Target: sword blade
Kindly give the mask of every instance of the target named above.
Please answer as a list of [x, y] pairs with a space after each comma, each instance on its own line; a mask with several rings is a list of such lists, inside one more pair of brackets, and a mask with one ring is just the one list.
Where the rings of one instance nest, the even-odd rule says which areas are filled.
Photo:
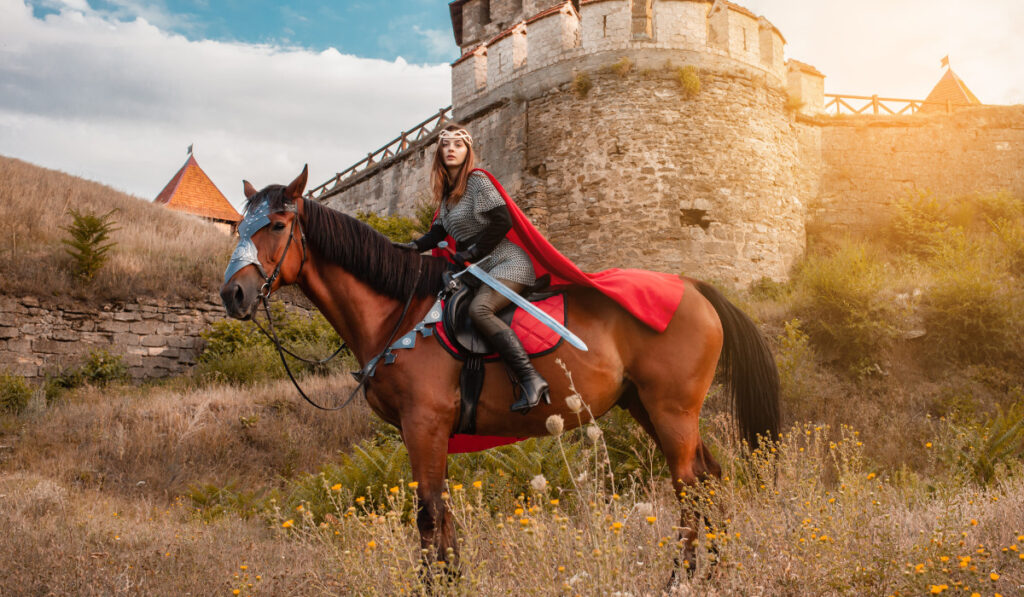
[[504, 284], [474, 264], [469, 264], [466, 270], [473, 275], [504, 296], [558, 334], [575, 347], [583, 351], [588, 351], [587, 345], [577, 336], [552, 317], [513, 291]]

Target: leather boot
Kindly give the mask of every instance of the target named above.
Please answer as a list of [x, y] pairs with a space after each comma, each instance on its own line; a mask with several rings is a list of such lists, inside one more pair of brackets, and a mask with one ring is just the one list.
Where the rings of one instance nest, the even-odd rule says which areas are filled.
[[510, 329], [501, 331], [489, 338], [490, 343], [512, 370], [519, 383], [520, 389], [518, 398], [511, 406], [512, 412], [521, 412], [525, 414], [532, 408], [538, 405], [542, 397], [550, 405], [550, 397], [548, 389], [548, 383], [537, 372], [532, 365], [528, 356], [520, 341], [513, 331]]

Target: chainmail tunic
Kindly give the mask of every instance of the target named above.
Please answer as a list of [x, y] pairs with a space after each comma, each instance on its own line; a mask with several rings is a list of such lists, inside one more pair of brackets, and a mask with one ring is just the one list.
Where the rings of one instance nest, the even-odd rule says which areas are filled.
[[[469, 249], [469, 243], [486, 228], [489, 221], [483, 213], [498, 207], [505, 206], [505, 202], [494, 186], [484, 174], [474, 173], [469, 176], [464, 195], [456, 205], [449, 210], [446, 202], [442, 201], [439, 217], [444, 228], [457, 242], [461, 250]], [[535, 281], [535, 273], [528, 254], [522, 249], [504, 237], [490, 254], [490, 258], [481, 263], [480, 267], [496, 278], [531, 286]]]

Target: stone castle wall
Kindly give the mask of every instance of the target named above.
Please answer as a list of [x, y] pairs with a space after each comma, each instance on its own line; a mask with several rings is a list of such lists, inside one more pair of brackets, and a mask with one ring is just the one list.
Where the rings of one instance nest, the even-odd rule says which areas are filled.
[[[792, 115], [786, 108], [787, 69], [782, 60], [782, 36], [768, 22], [728, 3], [709, 15], [710, 3], [687, 0], [662, 0], [649, 5], [649, 20], [640, 19], [628, 0], [584, 0], [578, 13], [570, 1], [547, 9], [467, 52], [453, 66], [454, 118], [470, 127], [481, 166], [493, 172], [541, 231], [582, 268], [637, 267], [745, 284], [766, 275], [780, 280], [804, 247], [803, 205], [795, 174], [798, 148], [792, 129]], [[432, 138], [419, 150], [398, 156], [373, 173], [347, 183], [326, 204], [347, 212], [410, 213], [413, 202], [424, 197], [434, 147]], [[699, 69], [702, 89], [693, 97], [685, 96], [676, 77], [683, 64]], [[585, 94], [575, 84], [584, 73], [594, 87]], [[628, 65], [628, 71], [614, 71], [615, 65]]]
[[898, 200], [921, 191], [950, 198], [978, 193], [1007, 192], [1024, 199], [1024, 106], [985, 106], [957, 111], [952, 114], [925, 114], [897, 117], [889, 116], [821, 117], [806, 120], [806, 126], [818, 131], [817, 138], [809, 134], [805, 141], [809, 152], [821, 155], [817, 194], [808, 212], [808, 226], [816, 228], [858, 228], [871, 226], [887, 216], [890, 206]]
[[[640, 267], [743, 285], [765, 276], [781, 280], [805, 248], [805, 227], [845, 229], [871, 226], [888, 213], [885, 208], [911, 191], [927, 190], [946, 196], [1006, 190], [1024, 198], [1024, 107], [985, 106], [946, 114], [901, 116], [828, 116], [824, 114], [824, 75], [808, 64], [783, 58], [783, 35], [767, 20], [731, 3], [694, 0], [583, 0], [577, 3], [546, 0], [469, 0], [463, 7], [463, 56], [452, 65], [453, 116], [473, 132], [480, 165], [493, 172], [542, 232], [583, 268]], [[435, 139], [428, 137], [416, 151], [406, 152], [336, 188], [326, 203], [345, 212], [410, 213], [417, 200], [425, 200]], [[701, 93], [687, 98], [674, 79], [678, 66], [696, 66], [701, 82]], [[578, 84], [586, 77], [593, 88], [584, 95]], [[614, 72], [615, 64], [631, 66], [628, 72]]]
[[93, 305], [65, 306], [46, 305], [31, 296], [18, 298], [0, 295], [0, 371], [5, 371], [31, 379], [41, 378], [81, 361], [89, 352], [102, 349], [122, 356], [134, 379], [161, 377], [183, 372], [194, 363], [204, 344], [198, 333], [211, 323], [224, 317], [223, 308], [216, 297], [197, 303], [171, 303], [159, 300], [141, 300], [135, 303], [105, 305], [98, 310]]

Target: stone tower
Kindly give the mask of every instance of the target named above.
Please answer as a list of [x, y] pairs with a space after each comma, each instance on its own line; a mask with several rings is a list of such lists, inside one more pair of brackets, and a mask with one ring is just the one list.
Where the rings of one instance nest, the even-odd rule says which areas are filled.
[[[742, 285], [766, 276], [781, 280], [804, 247], [804, 206], [807, 199], [800, 196], [797, 135], [786, 82], [811, 76], [808, 93], [820, 92], [820, 76], [787, 67], [783, 57], [784, 37], [769, 21], [725, 0], [456, 0], [449, 5], [454, 35], [462, 53], [452, 65], [453, 117], [471, 130], [482, 166], [494, 173], [533, 221], [558, 248], [587, 271], [613, 267], [641, 267]], [[394, 165], [382, 164], [378, 172], [346, 181], [328, 202], [347, 211], [367, 210], [408, 213], [413, 203], [424, 196], [432, 148], [427, 142]]]

